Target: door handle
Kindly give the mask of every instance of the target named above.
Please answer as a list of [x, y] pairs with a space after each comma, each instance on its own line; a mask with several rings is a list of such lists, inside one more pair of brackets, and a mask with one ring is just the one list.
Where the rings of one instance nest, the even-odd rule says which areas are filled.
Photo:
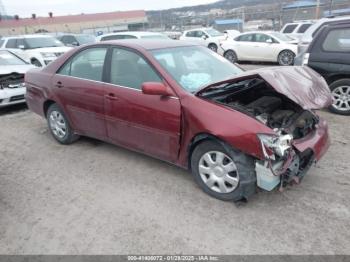
[[58, 88], [60, 88], [64, 87], [64, 86], [61, 81], [58, 81], [55, 86]]
[[114, 93], [110, 93], [107, 95], [105, 95], [105, 98], [111, 100], [119, 100], [119, 99]]

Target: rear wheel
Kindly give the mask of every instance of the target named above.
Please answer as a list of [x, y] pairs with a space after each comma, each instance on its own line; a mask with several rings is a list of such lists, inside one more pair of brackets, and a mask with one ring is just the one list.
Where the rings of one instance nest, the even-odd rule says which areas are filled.
[[212, 43], [208, 45], [208, 48], [215, 52], [217, 52], [218, 48], [216, 44]]
[[236, 63], [237, 61], [237, 57], [236, 53], [232, 50], [229, 50], [224, 53], [224, 57], [229, 61], [233, 63]]
[[50, 130], [50, 131], [53, 136], [59, 143], [64, 144], [70, 144], [77, 140], [80, 137], [74, 133], [69, 123], [67, 118], [64, 113], [59, 107], [57, 104], [53, 104], [48, 108], [47, 115], [48, 126]]
[[330, 106], [330, 110], [335, 113], [343, 115], [350, 115], [350, 79], [342, 79], [334, 82], [330, 85], [330, 89], [332, 93], [333, 100], [333, 104]]
[[288, 66], [293, 65], [295, 56], [294, 52], [293, 52], [289, 50], [283, 50], [278, 56], [278, 61], [279, 65], [286, 66]]
[[191, 159], [191, 167], [192, 173], [196, 181], [203, 190], [208, 194], [220, 200], [230, 200], [237, 201], [247, 197], [255, 192], [256, 188], [256, 178], [254, 164], [254, 160], [250, 157], [242, 153], [215, 141], [208, 140], [199, 144], [194, 150]]

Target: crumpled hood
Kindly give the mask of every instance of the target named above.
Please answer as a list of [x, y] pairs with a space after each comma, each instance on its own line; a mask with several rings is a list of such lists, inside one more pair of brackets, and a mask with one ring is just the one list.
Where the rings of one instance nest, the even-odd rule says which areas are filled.
[[7, 75], [13, 73], [24, 74], [29, 70], [33, 68], [35, 68], [36, 67], [30, 64], [25, 64], [27, 65], [14, 65], [0, 66], [0, 75]]
[[[329, 107], [332, 103], [332, 98], [330, 90], [326, 82], [323, 77], [309, 67], [293, 66], [286, 66], [284, 67], [268, 67], [254, 70], [246, 71], [229, 80], [223, 81], [228, 83], [247, 78], [258, 75], [266, 81], [273, 88], [278, 92], [286, 96], [290, 99], [298, 104], [305, 109], [319, 109]], [[215, 85], [216, 84], [212, 84], [196, 93], [199, 95], [206, 89]]]

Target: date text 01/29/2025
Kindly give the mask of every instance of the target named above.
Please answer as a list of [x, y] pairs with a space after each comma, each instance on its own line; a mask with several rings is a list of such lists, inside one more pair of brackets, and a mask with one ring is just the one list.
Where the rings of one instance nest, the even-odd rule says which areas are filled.
[[193, 256], [179, 255], [164, 255], [166, 256], [160, 255], [135, 255], [133, 256], [129, 256], [127, 257], [128, 261], [218, 261], [218, 257], [214, 256], [200, 255]]

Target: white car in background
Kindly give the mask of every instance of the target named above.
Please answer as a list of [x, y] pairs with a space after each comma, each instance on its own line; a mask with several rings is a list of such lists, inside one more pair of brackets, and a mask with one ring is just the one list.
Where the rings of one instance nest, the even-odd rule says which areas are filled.
[[229, 40], [222, 42], [221, 46], [223, 50], [222, 54], [225, 58], [234, 63], [238, 61], [270, 62], [277, 62], [281, 65], [293, 65], [294, 59], [297, 53], [297, 40], [289, 37], [278, 32], [250, 32], [241, 34], [232, 40]]
[[180, 40], [187, 40], [187, 41], [202, 45], [207, 47], [217, 53], [220, 49], [220, 43], [225, 40], [226, 40], [226, 35], [212, 28], [200, 28], [198, 29], [194, 29], [186, 31], [185, 30], [183, 34], [180, 38]]
[[133, 31], [128, 31], [126, 32], [110, 33], [99, 36], [96, 39], [97, 42], [104, 41], [114, 40], [133, 39], [152, 39], [169, 40], [170, 38], [166, 35], [161, 33], [153, 32], [145, 32], [139, 31], [131, 32]]
[[38, 67], [41, 67], [46, 65], [53, 61], [58, 57], [71, 49], [71, 47], [67, 47], [61, 42], [55, 38], [51, 36], [47, 35], [22, 35], [24, 36], [19, 36], [3, 37], [0, 42], [1, 44], [0, 48], [5, 48], [11, 51], [19, 56], [25, 60]]
[[27, 71], [35, 67], [11, 52], [7, 50], [0, 50], [0, 108], [14, 104], [25, 103], [25, 97], [26, 89], [24, 83], [24, 76]]
[[300, 40], [301, 38], [308, 28], [312, 26], [314, 22], [310, 21], [304, 21], [302, 22], [288, 23], [281, 29], [281, 33], [293, 38]]

